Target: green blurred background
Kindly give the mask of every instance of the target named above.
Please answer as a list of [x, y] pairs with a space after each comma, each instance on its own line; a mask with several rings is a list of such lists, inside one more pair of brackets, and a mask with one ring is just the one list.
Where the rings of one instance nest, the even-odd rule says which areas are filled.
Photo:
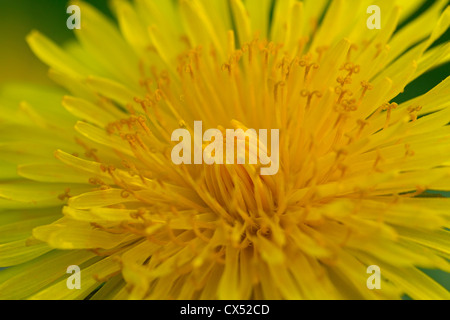
[[[48, 68], [34, 56], [25, 41], [26, 35], [33, 29], [38, 30], [59, 44], [75, 39], [72, 33], [66, 26], [66, 21], [69, 16], [66, 11], [68, 1], [64, 0], [0, 0], [0, 28], [1, 32], [0, 39], [0, 85], [9, 82], [24, 82], [45, 85], [53, 85], [47, 75]], [[397, 103], [408, 100], [429, 90], [449, 75], [450, 65], [449, 63], [427, 73], [409, 85], [404, 92], [395, 99]], [[450, 274], [438, 271], [426, 271], [435, 278], [450, 291]], [[109, 16], [113, 16], [108, 6], [108, 0], [85, 0], [90, 3]], [[424, 4], [414, 15], [417, 16], [432, 4], [434, 0], [427, 0]], [[448, 31], [435, 44], [442, 43], [450, 40], [450, 32]]]
[[[31, 30], [35, 29], [40, 31], [59, 44], [63, 43], [74, 38], [72, 31], [66, 27], [66, 21], [69, 16], [66, 11], [68, 1], [64, 0], [0, 0], [0, 30], [2, 31], [0, 37], [0, 85], [6, 82], [17, 81], [52, 85], [47, 76], [48, 67], [35, 57], [25, 41], [25, 37]], [[87, 1], [109, 15], [111, 14], [107, 4], [107, 0], [89, 0]]]

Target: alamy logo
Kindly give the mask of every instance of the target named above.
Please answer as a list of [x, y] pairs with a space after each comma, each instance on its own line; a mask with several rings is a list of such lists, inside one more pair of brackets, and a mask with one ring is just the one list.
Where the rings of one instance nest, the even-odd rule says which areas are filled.
[[67, 9], [67, 13], [72, 15], [67, 19], [67, 20], [66, 24], [68, 29], [72, 30], [73, 29], [81, 29], [81, 11], [79, 6], [75, 5], [70, 5]]
[[379, 266], [375, 265], [372, 265], [367, 268], [367, 273], [369, 274], [373, 274], [367, 279], [367, 283], [366, 284], [368, 289], [372, 290], [375, 289], [381, 289], [381, 271]]
[[[268, 130], [264, 129], [260, 129], [258, 134], [256, 130], [252, 129], [242, 130], [244, 129], [225, 129], [225, 137], [221, 130], [217, 129], [208, 129], [203, 135], [203, 128], [202, 121], [194, 121], [194, 139], [193, 144], [194, 148], [193, 161], [194, 164], [205, 164], [209, 165], [216, 164], [261, 164], [260, 175], [275, 175], [279, 169], [279, 129], [274, 129], [270, 130], [270, 157], [268, 154]], [[176, 129], [172, 134], [171, 140], [179, 143], [172, 149], [171, 158], [174, 164], [178, 165], [183, 164], [192, 164], [192, 139], [190, 130], [184, 129]], [[224, 146], [225, 148], [225, 158], [224, 155]]]
[[76, 289], [81, 289], [81, 271], [78, 265], [72, 265], [67, 268], [67, 269], [66, 273], [71, 274], [73, 274], [67, 279], [66, 284], [67, 288], [71, 290]]
[[381, 29], [381, 10], [379, 6], [376, 5], [372, 5], [367, 8], [367, 14], [371, 14], [367, 21], [367, 28], [371, 30], [376, 29]]

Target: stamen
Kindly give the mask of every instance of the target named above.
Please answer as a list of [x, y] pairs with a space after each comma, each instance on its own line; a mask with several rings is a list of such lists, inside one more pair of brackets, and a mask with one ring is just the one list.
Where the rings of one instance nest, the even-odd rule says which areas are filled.
[[88, 182], [90, 183], [88, 184], [103, 186], [101, 185], [105, 185], [105, 183], [101, 180], [95, 177], [91, 178], [89, 178]]
[[387, 103], [382, 106], [382, 110], [385, 111], [387, 111], [386, 120], [385, 124], [383, 128], [384, 129], [388, 128], [391, 116], [391, 114], [392, 110], [397, 108], [398, 106], [398, 104], [396, 103]]
[[283, 78], [287, 79], [288, 74], [290, 73], [290, 69], [292, 65], [292, 61], [286, 57], [284, 57], [280, 63], [276, 66], [281, 70], [282, 76]]
[[335, 80], [340, 84], [341, 84], [341, 87], [344, 87], [345, 84], [351, 84], [352, 82], [352, 81], [351, 77], [346, 77], [344, 78], [340, 76]]
[[186, 65], [184, 69], [185, 73], [188, 73], [191, 77], [192, 80], [196, 79], [194, 78], [194, 74], [192, 66], [189, 64], [187, 65]]
[[358, 65], [354, 65], [354, 64], [350, 62], [346, 62], [340, 69], [340, 70], [344, 70], [348, 71], [347, 77], [351, 77], [354, 74], [358, 74], [360, 71], [360, 66]]
[[69, 195], [70, 191], [70, 188], [66, 188], [64, 192], [64, 193], [59, 195], [58, 198], [59, 199], [62, 201], [64, 201], [67, 197], [67, 199], [71, 198], [70, 193]]
[[282, 88], [280, 89], [282, 92], [284, 85], [285, 87], [285, 83], [284, 81], [280, 81], [276, 83], [274, 87], [274, 98], [275, 102], [278, 102], [278, 98], [279, 96], [278, 91], [279, 93], [279, 88]]
[[418, 117], [418, 112], [422, 110], [422, 106], [415, 106], [417, 107], [412, 106], [411, 107], [407, 107], [409, 108], [407, 109], [410, 114], [411, 121], [416, 121]]
[[121, 194], [120, 194], [122, 198], [126, 199], [127, 198], [130, 196], [130, 193], [125, 190], [122, 190]]
[[85, 156], [89, 158], [92, 158], [98, 162], [99, 162], [99, 158], [96, 156], [96, 152], [99, 150], [95, 149], [90, 149], [85, 152]]
[[359, 99], [359, 100], [358, 104], [359, 102], [360, 104], [363, 99], [365, 95], [368, 90], [372, 90], [373, 88], [373, 84], [372, 86], [369, 82], [365, 81], [362, 81], [361, 84], [362, 88], [363, 86], [363, 91]]
[[379, 149], [376, 150], [377, 155], [375, 161], [373, 165], [373, 170], [377, 172], [381, 172], [383, 171], [379, 169], [378, 166], [380, 162], [384, 161], [384, 159]]
[[343, 99], [341, 103], [344, 108], [344, 110], [348, 112], [355, 111], [356, 111], [358, 107], [355, 99]]
[[310, 107], [311, 101], [314, 95], [319, 98], [323, 97], [321, 92], [316, 90], [311, 92], [307, 90], [302, 90], [301, 92], [301, 96], [307, 98], [306, 109], [309, 109]]
[[356, 44], [352, 44], [349, 49], [347, 55], [346, 59], [348, 60], [346, 61], [351, 61], [351, 55], [352, 51], [356, 51], [358, 50], [358, 46]]
[[349, 90], [344, 89], [341, 87], [337, 86], [335, 89], [335, 93], [339, 94], [339, 97], [337, 101], [337, 104], [340, 104], [343, 98], [347, 93], [348, 96], [352, 96], [353, 94], [354, 93]]
[[232, 68], [231, 64], [227, 63], [224, 63], [222, 66], [222, 71], [223, 71], [227, 70], [230, 77], [231, 75]]
[[312, 68], [317, 69], [319, 68], [319, 64], [315, 63], [311, 63], [306, 66], [305, 71], [304, 79], [306, 82], [309, 73], [311, 69]]
[[322, 58], [324, 53], [329, 49], [329, 46], [321, 46], [316, 48], [316, 52], [318, 53], [318, 61], [320, 62]]
[[357, 124], [359, 127], [358, 132], [356, 136], [356, 138], [359, 138], [362, 132], [367, 125], [369, 125], [369, 122], [366, 120], [359, 119], [357, 120]]
[[248, 62], [251, 63], [253, 59], [253, 44], [255, 43], [251, 42], [253, 43], [248, 43], [244, 44], [243, 48], [242, 49], [243, 52], [246, 53], [248, 52]]

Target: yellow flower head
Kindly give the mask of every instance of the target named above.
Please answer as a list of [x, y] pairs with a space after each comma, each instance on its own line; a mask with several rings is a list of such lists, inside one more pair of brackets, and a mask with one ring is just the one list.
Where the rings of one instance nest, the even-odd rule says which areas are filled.
[[[404, 294], [417, 299], [449, 298], [449, 292], [417, 268], [450, 270], [449, 215], [450, 198], [430, 197], [426, 190], [450, 191], [450, 131], [449, 78], [427, 93], [400, 104], [391, 102], [410, 82], [450, 58], [450, 45], [446, 43], [428, 49], [449, 28], [450, 10], [445, 1], [436, 1], [425, 13], [398, 29], [423, 1], [269, 0], [116, 0], [111, 2], [118, 27], [86, 3], [73, 2], [81, 8], [81, 29], [74, 31], [77, 41], [61, 48], [36, 31], [26, 38], [34, 53], [50, 67], [50, 77], [65, 90], [43, 90], [27, 87], [5, 89], [0, 122], [0, 267], [9, 267], [0, 272], [0, 298], [63, 299], [311, 299], [400, 299]], [[172, 131], [182, 128], [193, 134], [194, 121], [201, 121], [205, 129], [279, 129], [279, 171], [274, 175], [260, 175], [261, 164], [174, 164], [171, 159]], [[67, 289], [67, 267], [74, 265], [82, 269], [81, 290]], [[367, 6], [378, 4], [382, 14], [380, 30], [367, 28]], [[379, 267], [381, 289], [368, 288], [368, 266]], [[7, 103], [20, 95], [20, 105]]]

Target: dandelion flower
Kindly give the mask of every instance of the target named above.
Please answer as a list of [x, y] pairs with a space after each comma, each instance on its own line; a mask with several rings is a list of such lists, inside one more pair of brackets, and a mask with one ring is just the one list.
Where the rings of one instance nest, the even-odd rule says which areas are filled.
[[[0, 267], [9, 267], [0, 272], [0, 299], [399, 299], [405, 294], [414, 299], [449, 299], [449, 292], [424, 273], [421, 268], [449, 271], [449, 198], [429, 197], [427, 190], [450, 191], [450, 81], [449, 77], [429, 92], [400, 104], [392, 103], [406, 85], [430, 69], [449, 61], [450, 47], [448, 43], [429, 48], [449, 28], [450, 10], [446, 1], [436, 1], [425, 13], [398, 29], [423, 1], [377, 1], [382, 13], [381, 29], [369, 30], [366, 26], [368, 1], [180, 0], [137, 0], [133, 2], [117, 0], [111, 2], [118, 24], [114, 24], [86, 3], [73, 2], [81, 7], [81, 30], [74, 30], [77, 40], [61, 48], [36, 30], [26, 38], [34, 53], [50, 67], [49, 75], [62, 89], [8, 86], [3, 90], [0, 135], [1, 172], [0, 177]], [[280, 169], [275, 176], [260, 176], [257, 165], [174, 165], [171, 160], [171, 133], [180, 127], [191, 131], [195, 120], [201, 120], [206, 128], [280, 129]], [[67, 289], [67, 266], [76, 265], [82, 269], [80, 290]], [[374, 265], [381, 269], [381, 289], [369, 290], [367, 267]]]

